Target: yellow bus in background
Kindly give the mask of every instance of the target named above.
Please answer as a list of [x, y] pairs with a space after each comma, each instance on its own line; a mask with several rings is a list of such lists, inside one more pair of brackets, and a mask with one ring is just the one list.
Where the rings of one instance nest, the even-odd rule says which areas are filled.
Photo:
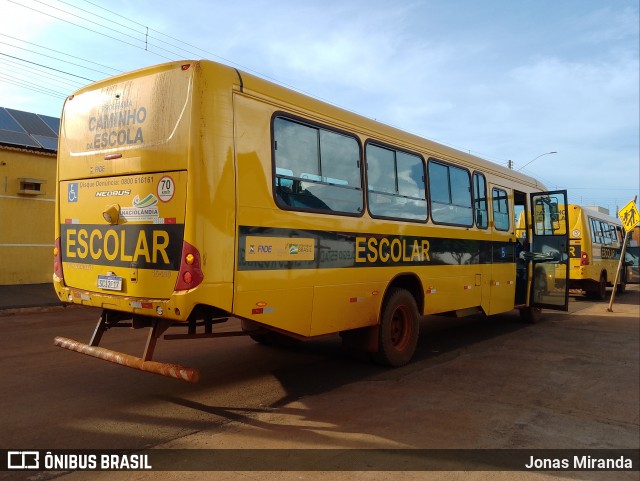
[[[570, 204], [567, 209], [570, 234], [570, 246], [569, 250], [570, 262], [570, 289], [574, 289], [584, 291], [588, 297], [599, 300], [605, 299], [607, 292], [607, 287], [613, 287], [620, 258], [625, 233], [619, 220], [609, 215], [608, 210], [597, 207], [586, 207]], [[616, 287], [618, 293], [623, 293], [626, 287], [627, 279], [627, 269], [622, 269], [620, 278]]]
[[[100, 308], [103, 312], [88, 344], [59, 336], [56, 345], [114, 362], [193, 382], [200, 376], [196, 369], [152, 360], [155, 343], [170, 327], [184, 327], [181, 334], [165, 334], [164, 339], [187, 339], [245, 334], [260, 342], [273, 343], [287, 338], [306, 339], [338, 332], [350, 348], [367, 351], [380, 363], [398, 367], [412, 359], [418, 339], [420, 317], [429, 314], [496, 314], [519, 308], [525, 319], [534, 320], [542, 308], [567, 309], [567, 288], [539, 289], [533, 271], [568, 269], [568, 230], [566, 221], [558, 222], [557, 205], [566, 205], [566, 191], [546, 192], [544, 186], [532, 178], [481, 159], [401, 131], [319, 101], [235, 69], [208, 61], [186, 61], [164, 64], [117, 76], [81, 89], [66, 100], [61, 121], [57, 189], [54, 287], [61, 301]], [[102, 335], [111, 327], [149, 328], [148, 341], [141, 358], [99, 347]], [[242, 320], [242, 333], [220, 332], [213, 327], [233, 317]], [[517, 242], [515, 210], [526, 210], [525, 243]]]
[[625, 256], [626, 276], [627, 276], [626, 280], [628, 284], [640, 284], [640, 226], [636, 226], [626, 235], [630, 235], [630, 239], [628, 239], [628, 244], [626, 248]]

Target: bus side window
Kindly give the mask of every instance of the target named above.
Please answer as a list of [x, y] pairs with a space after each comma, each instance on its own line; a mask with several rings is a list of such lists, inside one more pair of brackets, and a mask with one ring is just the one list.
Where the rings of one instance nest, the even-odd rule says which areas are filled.
[[366, 148], [366, 155], [368, 194], [368, 205], [371, 215], [375, 217], [394, 218], [418, 221], [427, 221], [427, 206], [425, 192], [425, 181], [424, 164], [421, 157], [394, 149], [368, 144]]
[[276, 117], [273, 124], [274, 142], [274, 195], [277, 205], [286, 209], [324, 211], [331, 213], [361, 214], [363, 210], [363, 201], [360, 165], [360, 148], [357, 140], [353, 137], [280, 117]]
[[593, 218], [588, 218], [590, 219], [590, 223], [592, 235], [592, 241], [593, 243], [602, 244], [603, 242], [600, 224], [597, 220]]
[[504, 231], [508, 231], [510, 226], [507, 192], [501, 189], [493, 188], [492, 191], [493, 215], [494, 219], [494, 226], [496, 230]]
[[428, 164], [430, 197], [432, 220], [437, 223], [465, 226], [472, 226], [474, 218], [471, 195], [471, 181], [469, 172], [465, 169], [430, 159]]

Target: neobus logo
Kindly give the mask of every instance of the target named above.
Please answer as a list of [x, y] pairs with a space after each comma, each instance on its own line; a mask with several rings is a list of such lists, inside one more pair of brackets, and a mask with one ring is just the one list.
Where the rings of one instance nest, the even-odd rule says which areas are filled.
[[107, 265], [112, 266], [129, 266], [134, 262], [141, 268], [164, 270], [178, 270], [180, 265], [180, 258], [184, 228], [183, 224], [106, 226], [86, 226], [61, 224], [61, 234], [63, 261], [70, 262]]
[[97, 197], [102, 197], [121, 196], [127, 196], [131, 194], [131, 190], [114, 190], [112, 191], [97, 191], [95, 195]]

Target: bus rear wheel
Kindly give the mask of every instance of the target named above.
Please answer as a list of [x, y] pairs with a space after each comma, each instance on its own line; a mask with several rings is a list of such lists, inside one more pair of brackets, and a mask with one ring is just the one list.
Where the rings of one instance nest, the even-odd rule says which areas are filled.
[[604, 300], [606, 297], [606, 292], [607, 280], [605, 272], [601, 273], [599, 282], [597, 284], [596, 289], [587, 291], [588, 297], [597, 300]]
[[419, 315], [416, 302], [412, 294], [405, 289], [395, 288], [389, 292], [383, 305], [378, 337], [378, 351], [372, 354], [373, 359], [380, 364], [395, 367], [399, 367], [408, 363], [414, 355], [419, 335]]

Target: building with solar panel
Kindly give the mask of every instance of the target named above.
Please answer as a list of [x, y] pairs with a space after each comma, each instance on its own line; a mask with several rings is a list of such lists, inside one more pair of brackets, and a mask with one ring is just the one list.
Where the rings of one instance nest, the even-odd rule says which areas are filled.
[[48, 283], [52, 277], [52, 255], [54, 231], [56, 160], [60, 119], [53, 117], [0, 107], [0, 285]]

